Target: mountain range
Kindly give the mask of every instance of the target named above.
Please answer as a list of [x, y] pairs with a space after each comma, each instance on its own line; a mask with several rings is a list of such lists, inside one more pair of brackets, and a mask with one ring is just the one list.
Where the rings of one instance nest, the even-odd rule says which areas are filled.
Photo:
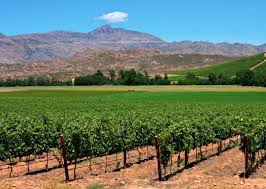
[[149, 74], [164, 73], [168, 71], [194, 67], [198, 67], [206, 65], [211, 65], [224, 62], [232, 59], [232, 58], [219, 55], [182, 54], [166, 54], [160, 50], [146, 49], [139, 49], [119, 50], [112, 50], [100, 49], [96, 50], [92, 49], [88, 49], [82, 52], [77, 53], [70, 58], [61, 59], [50, 61], [46, 61], [33, 63], [17, 64], [0, 64], [0, 78], [17, 78], [35, 75], [43, 75], [50, 76], [61, 79], [73, 78], [79, 75], [85, 75], [89, 73], [94, 73], [98, 70], [102, 70], [106, 75], [110, 69], [117, 71], [119, 70], [134, 69], [138, 71], [142, 71], [146, 70]]
[[64, 31], [55, 31], [44, 33], [37, 33], [24, 35], [10, 36], [6, 36], [0, 33], [0, 63], [5, 64], [20, 64], [33, 63], [47, 61], [56, 61], [60, 59], [72, 58], [75, 54], [92, 49], [121, 50], [127, 50], [140, 48], [143, 49], [156, 49], [166, 54], [192, 54], [215, 55], [221, 55], [229, 57], [236, 57], [252, 55], [261, 52], [266, 51], [266, 44], [258, 46], [247, 44], [236, 43], [232, 44], [228, 43], [213, 43], [201, 41], [195, 41], [167, 42], [153, 35], [136, 31], [127, 30], [122, 28], [113, 28], [107, 24], [87, 33]]

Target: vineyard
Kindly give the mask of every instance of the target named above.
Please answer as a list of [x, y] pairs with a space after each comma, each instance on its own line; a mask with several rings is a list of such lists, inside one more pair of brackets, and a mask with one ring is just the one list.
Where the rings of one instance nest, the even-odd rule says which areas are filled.
[[[248, 160], [244, 174], [250, 174], [257, 165], [265, 160], [266, 154], [266, 106], [265, 93], [246, 93], [246, 98], [241, 96], [241, 93], [218, 93], [216, 102], [205, 100], [216, 93], [196, 93], [191, 97], [203, 99], [203, 103], [197, 100], [186, 102], [186, 94], [169, 93], [123, 92], [82, 92], [56, 91], [34, 91], [30, 92], [19, 92], [0, 94], [0, 167], [10, 170], [8, 176], [12, 177], [12, 173], [20, 162], [26, 162], [28, 169], [30, 169], [30, 163], [41, 157], [44, 162], [42, 169], [49, 171], [49, 165], [51, 161], [59, 162], [57, 167], [69, 165], [75, 170], [81, 162], [101, 157], [103, 159], [112, 157], [116, 164], [119, 160], [120, 167], [116, 167], [110, 171], [127, 167], [127, 156], [133, 150], [137, 157], [135, 162], [141, 161], [160, 156], [158, 164], [162, 165], [160, 180], [167, 175], [167, 167], [177, 164], [186, 166], [190, 163], [187, 158], [191, 153], [196, 154], [195, 162], [208, 157], [208, 149], [214, 145], [218, 153], [222, 153], [222, 151], [236, 146], [246, 154]], [[231, 102], [227, 95], [232, 96], [237, 95], [247, 100], [242, 102]], [[157, 142], [157, 155], [154, 147]], [[75, 171], [71, 178], [76, 178]], [[60, 139], [63, 135], [63, 145]], [[41, 170], [27, 170], [29, 172]], [[65, 156], [65, 165], [63, 161]]]

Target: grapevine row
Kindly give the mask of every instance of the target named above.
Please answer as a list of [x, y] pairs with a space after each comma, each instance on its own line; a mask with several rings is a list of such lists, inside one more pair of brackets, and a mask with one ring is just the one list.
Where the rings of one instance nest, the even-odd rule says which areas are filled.
[[21, 116], [14, 114], [0, 114], [0, 161], [7, 161], [12, 164], [14, 159], [31, 155], [40, 155], [47, 152], [52, 149], [60, 149], [59, 137], [62, 133], [65, 138], [66, 153], [68, 160], [76, 160], [83, 157], [93, 157], [125, 151], [138, 147], [153, 145], [155, 136], [160, 136], [160, 145], [162, 156], [162, 164], [166, 165], [173, 153], [197, 148], [212, 143], [216, 143], [236, 135], [248, 136], [252, 142], [250, 148], [253, 153], [265, 147], [265, 140], [266, 122], [264, 114], [259, 112], [255, 113], [251, 116], [247, 113], [228, 112], [224, 109], [221, 111], [217, 112], [204, 108], [199, 110], [189, 111], [191, 110], [176, 112], [164, 109], [160, 110], [142, 111], [130, 111], [110, 113], [104, 116], [101, 112], [89, 115], [81, 114], [66, 114], [68, 115], [46, 113], [38, 116]]

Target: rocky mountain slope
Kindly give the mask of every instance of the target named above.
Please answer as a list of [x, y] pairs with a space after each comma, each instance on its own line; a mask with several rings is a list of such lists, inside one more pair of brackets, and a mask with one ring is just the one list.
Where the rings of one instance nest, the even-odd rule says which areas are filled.
[[101, 49], [96, 50], [88, 49], [81, 53], [76, 53], [72, 58], [60, 59], [53, 61], [42, 62], [22, 64], [0, 64], [0, 78], [17, 77], [23, 77], [33, 75], [46, 75], [55, 76], [61, 78], [72, 78], [78, 75], [82, 75], [95, 72], [99, 70], [107, 73], [109, 69], [113, 69], [117, 71], [121, 69], [134, 69], [140, 71], [146, 70], [150, 73], [163, 73], [166, 71], [176, 70], [182, 68], [216, 64], [219, 63], [232, 59], [231, 58], [219, 55], [182, 54], [165, 54], [164, 52], [157, 50], [141, 49], [119, 50], [118, 51]]
[[181, 54], [208, 54], [215, 55], [213, 54], [228, 56], [245, 56], [255, 54], [259, 52], [266, 51], [266, 44], [259, 46], [255, 46], [247, 44], [240, 44], [218, 43], [218, 44], [206, 42], [194, 42], [190, 41], [174, 42], [166, 42], [159, 38], [149, 34], [120, 28], [112, 28], [111, 26], [105, 25], [87, 33], [63, 31], [57, 31], [45, 33], [38, 33], [25, 35], [21, 35], [8, 37], [0, 33], [0, 63], [11, 64], [29, 63], [43, 61], [49, 61], [64, 58], [69, 58], [76, 54], [76, 53], [84, 51], [89, 48], [93, 49], [98, 48], [113, 50], [125, 50], [137, 48], [156, 49], [163, 51], [164, 53]]

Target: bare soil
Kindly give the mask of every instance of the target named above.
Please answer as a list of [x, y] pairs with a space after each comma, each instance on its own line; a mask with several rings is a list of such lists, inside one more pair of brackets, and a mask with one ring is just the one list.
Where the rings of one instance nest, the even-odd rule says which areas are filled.
[[[211, 157], [197, 164], [190, 168], [184, 170], [170, 178], [166, 181], [160, 182], [157, 179], [157, 166], [156, 159], [153, 159], [136, 164], [131, 165], [129, 168], [116, 171], [112, 171], [114, 164], [110, 163], [111, 166], [108, 166], [107, 173], [105, 173], [105, 166], [95, 167], [92, 174], [90, 172], [89, 166], [85, 162], [81, 163], [77, 173], [78, 179], [69, 183], [68, 184], [76, 188], [84, 189], [88, 186], [99, 182], [107, 188], [133, 189], [138, 188], [142, 189], [147, 188], [195, 188], [233, 188], [242, 189], [255, 188], [262, 189], [266, 188], [266, 164], [264, 164], [249, 178], [244, 180], [239, 175], [243, 172], [244, 164], [244, 158], [242, 153], [237, 147], [224, 152], [218, 156]], [[40, 173], [33, 175], [27, 175], [10, 178], [5, 178], [0, 181], [0, 186], [9, 183], [14, 188], [22, 189], [39, 188], [50, 180], [56, 179], [59, 182], [64, 183], [64, 178], [63, 169], [55, 169], [48, 172]], [[139, 154], [137, 150], [129, 152], [131, 157], [129, 161], [133, 162], [138, 161]], [[145, 159], [146, 148], [141, 150], [141, 159]], [[111, 161], [116, 159], [116, 155], [112, 155], [107, 157]], [[100, 161], [104, 161], [106, 157], [102, 157], [93, 161]], [[149, 149], [150, 153], [154, 153], [153, 149]], [[73, 169], [70, 173], [71, 177], [73, 177]], [[118, 154], [118, 159], [121, 159], [121, 154]], [[94, 170], [99, 170], [96, 173]]]

